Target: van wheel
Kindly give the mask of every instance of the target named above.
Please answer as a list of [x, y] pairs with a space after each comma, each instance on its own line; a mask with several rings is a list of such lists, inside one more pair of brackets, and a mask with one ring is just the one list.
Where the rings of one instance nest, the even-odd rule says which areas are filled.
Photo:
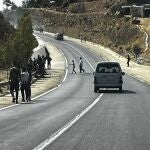
[[94, 86], [94, 92], [97, 93], [98, 89], [98, 88]]
[[119, 93], [122, 93], [122, 87], [123, 86], [119, 87]]

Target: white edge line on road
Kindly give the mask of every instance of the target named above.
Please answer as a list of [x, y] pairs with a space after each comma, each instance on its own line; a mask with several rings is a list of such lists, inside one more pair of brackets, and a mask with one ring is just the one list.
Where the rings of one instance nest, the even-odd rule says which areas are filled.
[[68, 72], [68, 61], [66, 57], [62, 51], [61, 49], [58, 50], [61, 52], [65, 59], [65, 75], [62, 82], [64, 82], [66, 80]]
[[66, 131], [70, 128], [81, 118], [96, 105], [99, 101], [103, 95], [103, 93], [99, 95], [99, 96], [95, 101], [82, 111], [69, 122], [56, 132], [53, 134], [47, 139], [40, 144], [38, 146], [33, 149], [34, 150], [42, 150], [44, 149], [57, 139], [59, 137]]
[[11, 105], [6, 107], [1, 108], [0, 111], [3, 110], [13, 107], [18, 105], [20, 104], [13, 104], [15, 105]]
[[[64, 82], [66, 80], [68, 72], [68, 66], [67, 68], [68, 64], [68, 63], [67, 59], [61, 49], [59, 49], [63, 56], [64, 56], [65, 60], [65, 74], [61, 83], [55, 87], [37, 96], [32, 98], [32, 100], [34, 100], [38, 98], [51, 92], [55, 90], [59, 87], [61, 86], [62, 82]], [[20, 105], [21, 104], [15, 104], [13, 105], [1, 108], [0, 111], [10, 108]]]

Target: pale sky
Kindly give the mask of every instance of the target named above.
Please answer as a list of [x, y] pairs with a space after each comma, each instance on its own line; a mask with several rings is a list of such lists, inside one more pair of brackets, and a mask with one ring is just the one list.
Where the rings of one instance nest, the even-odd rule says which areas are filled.
[[[22, 5], [22, 1], [24, 0], [9, 0], [12, 1], [18, 6], [21, 6]], [[0, 0], [0, 11], [4, 10], [3, 9], [3, 0]]]

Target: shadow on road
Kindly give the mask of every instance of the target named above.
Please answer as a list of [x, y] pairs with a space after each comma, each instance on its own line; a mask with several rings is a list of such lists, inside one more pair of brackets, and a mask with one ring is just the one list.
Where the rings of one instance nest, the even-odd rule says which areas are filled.
[[136, 92], [135, 91], [127, 90], [123, 90], [122, 94], [136, 94]]
[[124, 94], [136, 94], [136, 92], [135, 91], [127, 90], [123, 90], [121, 93], [117, 90], [111, 90], [113, 89], [109, 90], [105, 89], [107, 90], [99, 90], [98, 93], [106, 93], [117, 94], [115, 93]]

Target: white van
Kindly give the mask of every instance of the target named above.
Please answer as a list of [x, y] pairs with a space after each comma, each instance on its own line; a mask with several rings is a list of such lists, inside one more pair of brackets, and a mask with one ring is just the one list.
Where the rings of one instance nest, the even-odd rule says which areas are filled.
[[100, 89], [98, 88], [119, 88], [119, 92], [122, 92], [122, 83], [123, 85], [122, 75], [125, 75], [124, 71], [123, 73], [122, 71], [119, 63], [117, 62], [100, 62], [97, 64], [96, 71], [94, 73], [94, 92], [96, 92]]

